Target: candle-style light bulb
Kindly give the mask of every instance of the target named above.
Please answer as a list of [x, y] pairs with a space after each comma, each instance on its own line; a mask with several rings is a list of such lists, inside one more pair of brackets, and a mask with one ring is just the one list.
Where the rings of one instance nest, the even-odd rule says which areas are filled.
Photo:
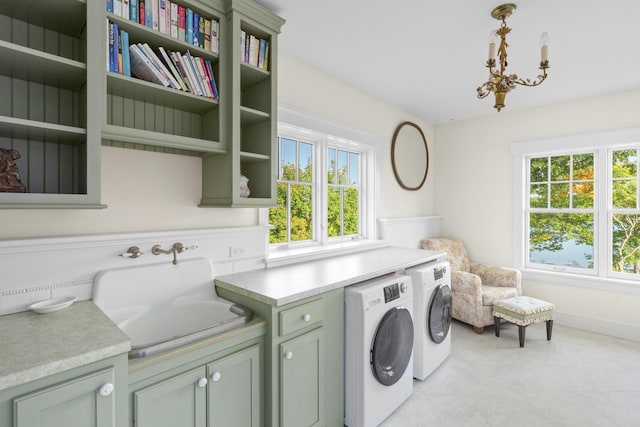
[[547, 32], [543, 32], [540, 38], [541, 56], [541, 62], [543, 62], [548, 61], [549, 43], [549, 36]]
[[495, 30], [490, 33], [490, 34], [488, 38], [489, 44], [489, 48], [488, 59], [489, 61], [495, 58], [496, 52], [496, 43], [498, 39], [498, 37], [496, 32]]

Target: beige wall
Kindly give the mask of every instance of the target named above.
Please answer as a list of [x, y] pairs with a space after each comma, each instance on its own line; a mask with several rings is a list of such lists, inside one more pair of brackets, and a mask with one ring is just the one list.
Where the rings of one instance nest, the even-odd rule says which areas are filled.
[[[507, 265], [513, 265], [513, 203], [511, 142], [610, 130], [640, 127], [640, 90], [627, 92], [523, 111], [493, 113], [480, 119], [456, 122], [436, 127], [435, 132], [436, 139], [435, 156], [438, 162], [435, 172], [436, 189], [435, 200], [435, 213], [443, 217], [441, 225], [442, 234], [463, 239], [467, 244], [472, 260]], [[529, 294], [554, 301], [560, 311], [576, 318], [583, 316], [591, 318], [640, 326], [640, 292], [631, 291], [621, 297], [619, 293], [575, 287], [559, 287], [550, 282], [544, 284], [525, 280], [524, 288]], [[527, 96], [524, 91], [517, 96]]]
[[[101, 210], [51, 210], [0, 210], [0, 239], [120, 232], [184, 229], [252, 225], [257, 223], [257, 209], [198, 208], [201, 188], [201, 164], [198, 158], [163, 154], [107, 147], [102, 147], [102, 201], [109, 208]], [[374, 136], [376, 141], [381, 141], [377, 154], [380, 169], [379, 216], [407, 216], [428, 215], [432, 213], [433, 179], [430, 175], [424, 190], [417, 192], [404, 191], [395, 182], [389, 159], [391, 139], [396, 125], [402, 121], [413, 120], [421, 124], [428, 138], [433, 141], [433, 129], [397, 109], [361, 93], [286, 56], [280, 56], [279, 101], [289, 107]]]

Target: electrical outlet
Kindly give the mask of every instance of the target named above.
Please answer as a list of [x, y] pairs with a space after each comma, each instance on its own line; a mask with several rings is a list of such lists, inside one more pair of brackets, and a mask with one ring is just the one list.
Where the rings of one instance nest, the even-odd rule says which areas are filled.
[[229, 251], [229, 256], [233, 258], [234, 257], [241, 257], [246, 255], [247, 250], [246, 246], [242, 245], [237, 245], [239, 246], [230, 246]]

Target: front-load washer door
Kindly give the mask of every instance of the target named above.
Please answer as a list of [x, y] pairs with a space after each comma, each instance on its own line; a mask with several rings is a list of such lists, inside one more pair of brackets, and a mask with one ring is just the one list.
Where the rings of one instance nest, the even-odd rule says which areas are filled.
[[435, 343], [439, 344], [445, 340], [450, 330], [451, 320], [452, 295], [449, 286], [443, 284], [436, 287], [432, 294], [428, 307], [427, 314], [427, 325], [430, 337]]
[[378, 326], [373, 341], [371, 349], [371, 360], [372, 370], [375, 377], [380, 383], [386, 386], [390, 386], [396, 383], [403, 375], [411, 359], [414, 333], [413, 328], [413, 324], [410, 312], [406, 308], [400, 307], [395, 307], [386, 312]]

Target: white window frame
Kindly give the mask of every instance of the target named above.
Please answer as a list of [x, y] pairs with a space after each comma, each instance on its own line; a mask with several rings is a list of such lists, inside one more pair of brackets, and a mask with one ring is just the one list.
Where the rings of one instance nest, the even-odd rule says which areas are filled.
[[[329, 122], [289, 108], [280, 106], [278, 110], [279, 119], [277, 136], [312, 143], [315, 160], [314, 169], [314, 196], [316, 200], [313, 213], [313, 241], [297, 242], [270, 245], [267, 241], [268, 250], [267, 267], [332, 255], [336, 252], [348, 252], [357, 251], [370, 246], [379, 246], [380, 242], [375, 240], [375, 226], [377, 182], [375, 155], [375, 137], [367, 133]], [[327, 237], [327, 213], [326, 209], [328, 200], [326, 176], [327, 166], [327, 151], [328, 147], [360, 153], [360, 189], [359, 195], [360, 211], [360, 232], [359, 236]], [[269, 208], [259, 209], [259, 225], [269, 225]]]
[[[631, 289], [634, 294], [640, 292], [640, 279], [632, 274], [611, 272], [612, 257], [610, 248], [612, 239], [610, 223], [613, 213], [625, 213], [621, 210], [613, 210], [610, 191], [611, 185], [610, 168], [612, 151], [634, 147], [640, 143], [640, 129], [626, 129], [622, 130], [546, 139], [512, 143], [513, 167], [513, 177], [514, 261], [516, 267], [522, 270], [525, 278], [543, 281], [553, 277], [554, 282], [583, 287], [603, 288], [627, 291]], [[594, 162], [595, 174], [594, 262], [594, 274], [589, 275], [581, 269], [550, 268], [546, 269], [529, 266], [527, 253], [528, 235], [528, 220], [526, 215], [528, 203], [528, 161], [530, 157], [559, 155], [591, 152], [595, 152]]]

